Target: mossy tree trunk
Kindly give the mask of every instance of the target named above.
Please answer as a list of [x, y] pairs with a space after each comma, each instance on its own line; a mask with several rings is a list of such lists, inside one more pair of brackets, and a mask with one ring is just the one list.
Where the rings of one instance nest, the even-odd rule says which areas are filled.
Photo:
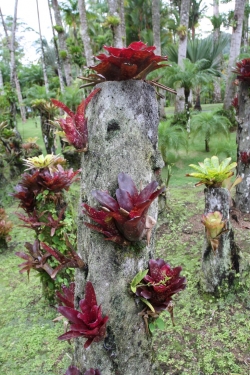
[[[237, 208], [241, 211], [245, 213], [250, 213], [250, 104], [249, 89], [250, 87], [248, 82], [241, 82], [240, 84], [238, 96], [239, 104], [238, 127], [237, 130], [237, 143], [238, 147], [237, 152], [237, 172], [243, 179], [241, 183], [237, 185], [236, 190], [235, 203]], [[246, 153], [246, 161], [241, 157]]]
[[219, 211], [222, 215], [223, 219], [226, 223], [225, 231], [218, 236], [218, 248], [214, 251], [210, 241], [205, 235], [202, 257], [202, 268], [200, 281], [200, 285], [203, 291], [213, 293], [215, 293], [222, 284], [224, 280], [230, 284], [233, 280], [235, 273], [239, 272], [239, 250], [234, 241], [234, 234], [229, 219], [229, 210], [230, 206], [229, 204], [230, 200], [229, 191], [223, 188], [207, 188], [205, 191], [205, 210], [204, 214], [206, 215], [211, 212]]
[[[76, 340], [75, 363], [83, 372], [89, 368], [98, 368], [103, 375], [154, 375], [159, 373], [154, 358], [151, 338], [146, 335], [144, 322], [138, 314], [143, 308], [142, 304], [130, 294], [130, 283], [139, 270], [147, 269], [149, 258], [154, 258], [154, 232], [148, 247], [143, 240], [141, 249], [137, 250], [126, 247], [122, 247], [104, 239], [102, 235], [92, 231], [82, 223], [89, 220], [80, 213], [78, 233], [78, 249], [83, 259], [88, 265], [88, 271], [87, 275], [78, 270], [76, 277], [76, 301], [83, 297], [84, 286], [87, 280], [91, 281], [95, 289], [98, 303], [102, 305], [103, 314], [108, 315], [109, 319], [107, 323], [107, 335], [104, 342], [93, 343], [88, 350], [84, 350], [83, 345], [86, 339], [80, 339]], [[89, 135], [89, 150], [82, 157], [81, 201], [99, 207], [90, 194], [93, 189], [107, 190], [113, 197], [117, 188], [117, 177], [120, 172], [124, 172], [130, 175], [139, 189], [141, 182], [144, 187], [150, 182], [156, 179], [154, 173], [162, 167], [162, 160], [158, 160], [157, 145], [158, 107], [154, 90], [150, 85], [142, 81], [107, 82], [97, 85], [102, 89], [92, 100], [89, 105], [87, 111]], [[153, 202], [149, 214], [157, 219], [157, 202]]]

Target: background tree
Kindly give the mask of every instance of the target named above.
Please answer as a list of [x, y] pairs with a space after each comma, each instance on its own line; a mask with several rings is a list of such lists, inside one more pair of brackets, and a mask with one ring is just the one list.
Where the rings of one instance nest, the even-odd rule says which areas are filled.
[[232, 28], [233, 32], [232, 32], [230, 52], [228, 64], [227, 77], [225, 94], [224, 103], [224, 109], [229, 109], [234, 96], [235, 91], [235, 87], [232, 83], [233, 81], [233, 77], [231, 71], [233, 66], [235, 65], [236, 59], [240, 52], [240, 48], [242, 39], [242, 28], [243, 24], [244, 12], [246, 0], [235, 0], [235, 9], [233, 18], [232, 23]]
[[66, 42], [66, 34], [63, 25], [60, 9], [59, 5], [57, 0], [52, 0], [51, 2], [54, 13], [55, 20], [56, 24], [55, 29], [57, 31], [58, 35], [59, 51], [59, 55], [63, 61], [63, 65], [64, 69], [66, 82], [68, 87], [70, 85], [72, 80], [71, 75], [71, 69], [68, 52]]
[[[112, 31], [113, 37], [113, 41], [114, 47], [116, 47], [120, 48], [124, 46], [124, 40], [122, 32], [122, 26], [120, 9], [124, 6], [123, 1], [119, 0], [108, 0], [109, 14], [106, 21], [109, 25]], [[124, 13], [122, 10], [122, 14]]]
[[43, 44], [42, 36], [41, 31], [40, 20], [39, 9], [38, 0], [36, 0], [37, 8], [37, 15], [38, 19], [39, 33], [40, 40], [41, 52], [42, 68], [43, 70], [44, 82], [47, 94], [49, 91], [49, 84], [47, 75], [47, 71], [45, 61], [44, 51]]
[[93, 59], [93, 54], [92, 50], [89, 36], [88, 31], [87, 20], [86, 11], [85, 0], [78, 0], [78, 5], [80, 17], [80, 31], [82, 40], [84, 47], [85, 56], [87, 64], [87, 66], [89, 66], [93, 65], [94, 60]]

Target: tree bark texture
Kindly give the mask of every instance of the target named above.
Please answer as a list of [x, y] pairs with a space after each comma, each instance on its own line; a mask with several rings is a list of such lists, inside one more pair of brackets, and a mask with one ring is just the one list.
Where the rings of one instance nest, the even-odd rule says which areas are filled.
[[[183, 66], [183, 61], [186, 57], [187, 46], [188, 36], [189, 13], [190, 11], [190, 0], [182, 0], [181, 3], [180, 22], [180, 26], [184, 26], [186, 29], [186, 35], [182, 35], [179, 39], [178, 56], [178, 63], [182, 68]], [[185, 104], [184, 87], [183, 89], [182, 87], [177, 89], [176, 102], [175, 107], [175, 111], [176, 113], [180, 113], [185, 111]]]
[[235, 272], [239, 272], [239, 250], [234, 241], [234, 234], [229, 219], [230, 198], [229, 191], [224, 188], [205, 188], [205, 209], [204, 214], [206, 215], [210, 212], [219, 211], [223, 217], [222, 221], [226, 221], [226, 231], [219, 235], [218, 239], [219, 239], [218, 249], [213, 250], [210, 242], [205, 235], [202, 257], [202, 266], [200, 282], [201, 288], [206, 292], [215, 293], [224, 280], [232, 282]]
[[93, 57], [93, 52], [91, 47], [90, 38], [88, 34], [88, 30], [87, 21], [86, 11], [85, 0], [78, 0], [78, 5], [80, 17], [80, 25], [81, 29], [80, 30], [82, 41], [83, 42], [85, 55], [87, 66], [91, 66], [94, 62]]
[[242, 32], [244, 13], [245, 6], [246, 0], [236, 0], [235, 3], [234, 19], [235, 25], [233, 29], [231, 40], [230, 52], [228, 65], [227, 80], [225, 93], [224, 104], [224, 109], [228, 109], [232, 105], [231, 103], [233, 99], [235, 91], [235, 87], [233, 84], [233, 75], [231, 71], [235, 65], [236, 59], [240, 52], [240, 49], [242, 37]]
[[[83, 343], [87, 340], [76, 340], [75, 363], [83, 372], [90, 367], [99, 369], [103, 375], [155, 375], [159, 373], [154, 357], [151, 338], [147, 336], [142, 317], [137, 315], [143, 308], [142, 304], [130, 294], [130, 283], [139, 270], [148, 269], [148, 259], [154, 258], [154, 232], [148, 247], [143, 240], [142, 250], [136, 251], [128, 247], [121, 247], [109, 241], [105, 241], [104, 237], [86, 227], [82, 222], [89, 220], [84, 216], [80, 214], [78, 233], [78, 249], [83, 259], [88, 265], [88, 275], [78, 271], [76, 277], [76, 301], [83, 297], [84, 286], [87, 280], [92, 282], [96, 292], [98, 304], [102, 304], [103, 314], [110, 316], [107, 325], [107, 335], [104, 342], [93, 343], [88, 350], [84, 350]], [[121, 171], [130, 175], [139, 189], [141, 182], [143, 188], [150, 182], [156, 179], [154, 172], [163, 166], [163, 162], [157, 151], [158, 108], [154, 89], [148, 84], [142, 81], [131, 81], [107, 82], [97, 85], [102, 89], [92, 100], [89, 105], [87, 111], [89, 135], [89, 150], [82, 157], [81, 201], [93, 206], [99, 207], [90, 194], [93, 189], [107, 190], [113, 197], [117, 188], [117, 176]], [[149, 214], [157, 220], [157, 201], [150, 206]]]
[[59, 48], [61, 51], [65, 51], [67, 52], [67, 56], [63, 59], [63, 64], [67, 86], [70, 86], [72, 82], [71, 71], [71, 67], [69, 59], [68, 54], [66, 43], [66, 36], [63, 27], [62, 19], [58, 2], [57, 0], [52, 0], [52, 8], [53, 8], [56, 25], [62, 27], [63, 31], [58, 32], [58, 38]]
[[117, 26], [113, 25], [111, 27], [113, 35], [114, 43], [114, 47], [120, 48], [124, 47], [122, 31], [121, 19], [121, 15], [120, 11], [119, 6], [124, 6], [124, 5], [121, 1], [117, 0], [108, 0], [109, 14], [112, 16], [117, 17], [120, 19], [120, 23]]
[[241, 82], [239, 86], [238, 98], [239, 104], [238, 126], [237, 131], [237, 174], [243, 178], [242, 182], [236, 186], [236, 190], [235, 203], [237, 208], [242, 212], [246, 213], [250, 213], [250, 162], [246, 161], [245, 163], [241, 156], [243, 152], [250, 156], [250, 109], [249, 82]]
[[[221, 96], [221, 79], [218, 77], [217, 76], [213, 83], [214, 85], [214, 102], [219, 103], [222, 101]], [[213, 16], [217, 18], [218, 19], [220, 15], [219, 12], [219, 0], [213, 0]], [[215, 43], [217, 43], [220, 35], [220, 29], [219, 27], [215, 27], [213, 31], [213, 39]], [[220, 57], [220, 66], [221, 64], [222, 58], [222, 54]]]

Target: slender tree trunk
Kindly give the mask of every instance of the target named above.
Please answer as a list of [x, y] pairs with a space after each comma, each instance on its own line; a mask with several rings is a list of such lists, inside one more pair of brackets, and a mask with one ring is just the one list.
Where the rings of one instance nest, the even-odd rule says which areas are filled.
[[[20, 85], [16, 70], [15, 56], [14, 45], [12, 45], [12, 39], [10, 39], [8, 33], [6, 25], [0, 7], [0, 11], [2, 22], [6, 36], [7, 44], [11, 57], [12, 55], [11, 65], [12, 65], [14, 61], [14, 69], [12, 66], [11, 71], [11, 77], [14, 72], [14, 82], [11, 83], [13, 89], [16, 88], [18, 99], [21, 115], [22, 121], [26, 123], [26, 111], [23, 102], [22, 94]], [[0, 82], [0, 87], [3, 87], [2, 73], [0, 78], [1, 84]], [[16, 113], [16, 109], [14, 109], [13, 113]], [[14, 38], [15, 40], [15, 36], [14, 34]], [[13, 55], [14, 53], [14, 57], [13, 59]], [[18, 9], [14, 10], [17, 11], [17, 10]]]
[[126, 32], [125, 15], [124, 4], [124, 0], [119, 0], [119, 8], [120, 12], [119, 13], [121, 21], [121, 30], [123, 45], [125, 48], [126, 44]]
[[[221, 80], [219, 77], [214, 80], [214, 102], [219, 103], [222, 101], [221, 96]], [[213, 0], [213, 16], [217, 18], [219, 17], [219, 0]], [[214, 43], [217, 43], [219, 39], [220, 33], [220, 28], [215, 28], [213, 31], [213, 37]], [[220, 66], [221, 64], [222, 56], [221, 54], [220, 61]]]
[[56, 61], [57, 65], [60, 87], [62, 94], [65, 90], [65, 87], [63, 78], [62, 65], [61, 60], [59, 54], [57, 42], [53, 25], [52, 15], [51, 10], [50, 4], [50, 0], [48, 0], [48, 6], [50, 17], [51, 24], [53, 36], [54, 46], [55, 47]]
[[[237, 133], [237, 143], [238, 147], [237, 152], [237, 174], [243, 178], [242, 182], [236, 186], [236, 190], [235, 203], [237, 208], [241, 211], [245, 213], [250, 213], [250, 141], [249, 143], [250, 135], [250, 109], [249, 86], [249, 82], [241, 82], [239, 88], [238, 96], [239, 104], [238, 126]], [[242, 157], [246, 154], [246, 159], [249, 158], [249, 162]]]
[[[127, 247], [121, 247], [105, 239], [102, 235], [93, 232], [82, 223], [88, 219], [80, 215], [78, 231], [78, 249], [83, 259], [88, 265], [88, 275], [78, 271], [76, 277], [76, 301], [83, 297], [84, 284], [89, 280], [93, 283], [96, 293], [98, 302], [102, 305], [103, 314], [110, 316], [107, 325], [107, 336], [104, 342], [93, 343], [87, 351], [83, 349], [83, 339], [76, 340], [75, 361], [76, 365], [84, 372], [89, 368], [98, 368], [103, 375], [155, 375], [159, 373], [154, 362], [154, 355], [152, 349], [152, 339], [146, 334], [144, 322], [138, 314], [144, 307], [131, 294], [129, 284], [138, 271], [147, 268], [149, 259], [154, 257], [154, 232], [148, 246], [144, 245], [138, 252]], [[154, 89], [144, 81], [107, 82], [97, 85], [102, 89], [90, 103], [87, 109], [89, 136], [89, 151], [81, 157], [83, 167], [81, 187], [82, 192], [81, 201], [86, 202], [92, 206], [96, 204], [91, 195], [93, 189], [108, 190], [112, 196], [117, 188], [117, 177], [120, 172], [128, 173], [139, 187], [141, 182], [144, 188], [150, 181], [155, 180], [154, 171], [162, 167], [162, 163], [156, 165], [158, 113], [158, 107]], [[150, 208], [150, 215], [157, 219], [157, 201]]]
[[[153, 31], [154, 45], [156, 48], [156, 53], [157, 55], [161, 55], [161, 46], [160, 25], [160, 0], [152, 0], [152, 19]], [[159, 90], [160, 95], [164, 98], [159, 98], [159, 114], [161, 119], [166, 117], [165, 111], [166, 93], [164, 90]]]
[[120, 14], [119, 5], [121, 6], [122, 5], [123, 7], [123, 3], [119, 0], [108, 0], [109, 13], [110, 15], [111, 16], [119, 18], [120, 21], [118, 25], [111, 25], [111, 27], [113, 35], [114, 47], [121, 48], [124, 46], [122, 31]]
[[227, 231], [223, 232], [218, 239], [218, 249], [213, 250], [211, 243], [205, 235], [202, 257], [202, 268], [200, 281], [200, 285], [204, 291], [212, 293], [217, 292], [219, 285], [220, 287], [225, 279], [229, 284], [232, 283], [235, 273], [239, 273], [239, 250], [234, 241], [234, 234], [229, 219], [229, 209], [230, 195], [228, 190], [223, 188], [207, 188], [205, 191], [205, 210], [204, 214], [206, 215], [211, 212], [219, 211], [221, 213], [226, 224]]
[[225, 94], [224, 105], [224, 109], [229, 109], [235, 92], [235, 87], [233, 84], [233, 75], [231, 71], [233, 66], [235, 65], [236, 59], [240, 52], [240, 49], [242, 37], [242, 29], [244, 14], [246, 0], [236, 0], [235, 3], [234, 19], [235, 25], [232, 32], [230, 52], [229, 59], [227, 75], [227, 80]]
[[18, 100], [19, 104], [20, 110], [22, 121], [22, 122], [26, 122], [27, 121], [26, 117], [26, 113], [25, 106], [24, 106], [22, 94], [19, 80], [17, 75], [15, 71], [15, 85], [17, 93]]
[[0, 68], [0, 95], [3, 95], [4, 93], [4, 89], [3, 78], [2, 71]]
[[38, 19], [39, 33], [41, 47], [41, 51], [42, 67], [44, 79], [45, 87], [47, 95], [49, 92], [49, 84], [47, 75], [47, 71], [45, 61], [44, 51], [42, 38], [40, 22], [39, 8], [38, 4], [38, 0], [36, 0], [37, 8], [37, 15]]
[[86, 11], [85, 0], [78, 0], [78, 5], [80, 16], [80, 23], [81, 29], [80, 29], [82, 41], [83, 41], [84, 49], [87, 65], [87, 66], [91, 66], [94, 62], [93, 57], [93, 53], [90, 42], [90, 38], [88, 34]]
[[[179, 38], [178, 59], [178, 63], [182, 68], [183, 66], [183, 61], [186, 57], [187, 46], [188, 28], [189, 18], [190, 4], [190, 0], [182, 0], [181, 3], [180, 22], [180, 26], [184, 26], [186, 29], [186, 34]], [[184, 87], [183, 89], [182, 87], [177, 89], [176, 101], [175, 108], [175, 112], [178, 113], [184, 112], [185, 108], [185, 102]]]
[[55, 139], [55, 133], [53, 127], [50, 125], [49, 120], [53, 120], [52, 119], [48, 113], [48, 112], [42, 110], [42, 112], [40, 109], [40, 120], [42, 133], [43, 139], [45, 146], [47, 155], [48, 154], [55, 154], [56, 152]]
[[52, 0], [52, 8], [53, 8], [56, 25], [60, 27], [61, 29], [58, 33], [58, 41], [60, 50], [65, 52], [66, 54], [63, 60], [63, 64], [67, 86], [70, 86], [72, 82], [71, 71], [71, 66], [70, 64], [68, 52], [66, 44], [66, 37], [65, 32], [63, 26], [60, 10], [57, 0]]

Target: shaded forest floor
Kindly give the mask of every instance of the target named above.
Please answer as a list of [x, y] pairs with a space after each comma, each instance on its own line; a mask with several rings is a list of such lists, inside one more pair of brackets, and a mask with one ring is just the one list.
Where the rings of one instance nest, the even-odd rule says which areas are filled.
[[[250, 280], [248, 264], [250, 260], [249, 245], [250, 241], [250, 231], [233, 221], [236, 240], [242, 251], [242, 273], [231, 290], [225, 286], [217, 297], [200, 293], [198, 287], [201, 252], [204, 232], [200, 219], [204, 208], [203, 188], [193, 188], [193, 182], [183, 186], [172, 186], [168, 193], [168, 208], [159, 218], [157, 233], [157, 256], [162, 258], [173, 266], [181, 265], [183, 269], [182, 273], [187, 279], [187, 289], [175, 297], [174, 317], [176, 326], [173, 326], [169, 314], [164, 314], [166, 325], [165, 331], [154, 331], [154, 344], [164, 375], [250, 375], [250, 343], [249, 339], [250, 325]], [[21, 275], [18, 271], [19, 258], [13, 254], [17, 251], [23, 251], [25, 242], [31, 240], [29, 231], [19, 227], [15, 213], [17, 206], [9, 199], [6, 204], [9, 219], [15, 224], [8, 250], [0, 252], [0, 269], [1, 273], [0, 284], [0, 375], [62, 375], [71, 362], [73, 348], [66, 342], [60, 342], [56, 339], [64, 331], [63, 322], [53, 323], [53, 319], [58, 315], [54, 307], [47, 306], [42, 297], [38, 278], [35, 273], [31, 272], [29, 283], [26, 275]], [[246, 227], [250, 222], [245, 216]]]

